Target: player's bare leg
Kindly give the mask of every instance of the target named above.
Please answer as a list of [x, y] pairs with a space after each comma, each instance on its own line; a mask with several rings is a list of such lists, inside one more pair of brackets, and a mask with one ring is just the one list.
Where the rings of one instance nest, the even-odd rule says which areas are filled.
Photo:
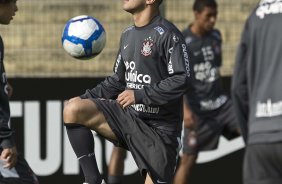
[[183, 154], [180, 159], [180, 164], [175, 175], [174, 182], [174, 184], [188, 184], [189, 177], [191, 173], [192, 168], [194, 165], [196, 161], [197, 157], [196, 155], [192, 155], [183, 153]]
[[87, 127], [105, 137], [111, 140], [115, 140], [117, 139], [115, 135], [112, 131], [107, 122], [102, 112], [99, 111], [96, 105], [92, 100], [86, 99], [81, 99], [80, 97], [76, 97], [74, 98], [69, 100], [69, 101], [65, 103], [64, 114], [64, 123], [67, 124], [72, 124], [74, 123], [86, 126]]
[[150, 176], [148, 174], [146, 175], [145, 184], [154, 184]]

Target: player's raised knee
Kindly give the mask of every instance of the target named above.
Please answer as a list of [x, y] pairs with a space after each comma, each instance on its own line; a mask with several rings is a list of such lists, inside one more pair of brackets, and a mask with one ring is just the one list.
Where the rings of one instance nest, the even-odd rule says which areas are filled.
[[78, 117], [78, 116], [80, 112], [81, 111], [79, 105], [75, 102], [71, 102], [73, 103], [67, 103], [64, 108], [63, 113], [64, 123], [67, 124], [77, 123], [79, 122]]

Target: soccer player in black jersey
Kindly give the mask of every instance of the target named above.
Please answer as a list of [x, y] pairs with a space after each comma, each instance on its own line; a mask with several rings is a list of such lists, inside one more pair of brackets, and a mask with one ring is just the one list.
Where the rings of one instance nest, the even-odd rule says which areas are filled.
[[235, 68], [232, 80], [232, 96], [234, 103], [236, 114], [240, 122], [243, 137], [247, 145], [244, 158], [243, 171], [243, 180], [244, 184], [282, 184], [282, 81], [281, 83], [282, 75], [282, 26], [281, 22], [282, 18], [281, 0], [261, 0], [248, 18], [243, 31], [237, 54]]
[[[0, 184], [37, 184], [38, 180], [23, 157], [17, 153], [17, 151], [14, 139], [14, 132], [10, 129], [9, 124], [10, 114], [9, 99], [12, 94], [12, 87], [7, 81], [4, 65], [4, 45], [1, 36], [0, 37], [0, 92]], [[0, 0], [0, 24], [8, 25], [15, 15], [15, 13], [18, 9], [17, 4], [17, 0]]]
[[181, 144], [180, 138], [182, 129], [183, 109], [183, 95], [188, 85], [191, 74], [186, 44], [180, 31], [171, 23], [159, 15], [159, 6], [163, 0], [122, 0], [124, 10], [132, 14], [134, 25], [125, 29], [121, 36], [119, 49], [114, 67], [114, 74], [95, 87], [79, 97], [72, 98], [65, 104], [64, 113], [64, 121], [70, 142], [82, 168], [85, 178], [85, 183], [92, 184], [99, 184], [103, 182], [97, 167], [94, 150], [94, 141], [91, 129], [115, 144], [130, 151], [133, 156], [141, 174], [145, 177], [145, 184], [172, 183]]
[[222, 41], [220, 31], [214, 28], [217, 16], [217, 4], [215, 0], [194, 0], [193, 9], [195, 17], [193, 23], [188, 26], [183, 32], [189, 51], [189, 59], [193, 65], [192, 69], [194, 73], [193, 81], [192, 82], [193, 90], [188, 90], [184, 97], [185, 97], [184, 120], [183, 153], [181, 157], [179, 167], [175, 177], [174, 184], [184, 184], [188, 183], [192, 168], [196, 161], [198, 153], [205, 150], [211, 150], [217, 148], [219, 138], [222, 134], [229, 139], [239, 136], [239, 126], [237, 123], [230, 99], [223, 89], [221, 82], [220, 69], [222, 62], [221, 45]]

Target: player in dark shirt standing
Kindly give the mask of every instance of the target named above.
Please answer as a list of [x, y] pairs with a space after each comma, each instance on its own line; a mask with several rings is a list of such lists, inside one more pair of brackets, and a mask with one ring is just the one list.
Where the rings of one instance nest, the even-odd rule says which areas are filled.
[[194, 77], [192, 82], [193, 90], [188, 90], [187, 94], [185, 94], [184, 122], [183, 153], [180, 160], [180, 164], [175, 177], [174, 184], [184, 184], [188, 183], [192, 168], [196, 161], [198, 153], [202, 151], [215, 149], [218, 144], [219, 137], [223, 135], [229, 139], [239, 136], [239, 126], [235, 120], [235, 114], [233, 111], [231, 101], [223, 89], [221, 82], [220, 69], [222, 62], [222, 52], [221, 48], [222, 40], [219, 30], [215, 29], [214, 28], [217, 16], [217, 4], [215, 0], [195, 0], [193, 7], [195, 18], [192, 24], [189, 25], [183, 32], [187, 45], [189, 48], [189, 58], [193, 66]]
[[236, 111], [236, 115], [240, 121], [242, 134], [247, 145], [244, 158], [243, 173], [243, 178], [244, 184], [282, 184], [282, 81], [282, 51], [282, 26], [281, 22], [282, 18], [281, 1], [277, 0], [261, 0], [249, 17], [246, 22], [237, 54], [235, 68], [232, 80], [232, 95]]
[[[0, 96], [0, 184], [37, 184], [38, 180], [23, 157], [17, 153], [17, 151], [14, 139], [14, 133], [9, 126], [10, 114], [9, 99], [12, 94], [12, 88], [7, 81], [4, 65], [4, 44], [0, 35]], [[0, 24], [8, 25], [15, 15], [15, 13], [18, 9], [17, 4], [17, 0], [0, 0]]]
[[163, 0], [123, 0], [123, 9], [133, 15], [134, 25], [125, 29], [121, 36], [120, 45], [114, 69], [114, 74], [92, 89], [87, 91], [84, 95], [70, 99], [66, 104], [64, 110], [64, 119], [69, 139], [75, 152], [84, 173], [86, 183], [93, 184], [99, 184], [103, 182], [97, 167], [94, 150], [94, 141], [90, 128], [116, 145], [131, 151], [136, 163], [145, 179], [145, 184], [162, 183], [172, 183], [179, 151], [181, 147], [180, 137], [182, 128], [182, 97], [187, 87], [191, 75], [186, 44], [180, 31], [172, 24], [159, 15], [159, 6]]

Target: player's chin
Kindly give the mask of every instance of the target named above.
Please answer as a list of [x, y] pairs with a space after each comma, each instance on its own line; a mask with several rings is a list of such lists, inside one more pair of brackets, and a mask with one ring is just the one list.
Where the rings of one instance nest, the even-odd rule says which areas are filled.
[[2, 21], [0, 23], [4, 25], [9, 25], [12, 19], [11, 17], [11, 19]]
[[213, 30], [214, 26], [207, 26], [206, 28], [206, 32], [209, 32]]
[[126, 6], [123, 6], [123, 10], [129, 13], [133, 13], [134, 11], [130, 8]]

